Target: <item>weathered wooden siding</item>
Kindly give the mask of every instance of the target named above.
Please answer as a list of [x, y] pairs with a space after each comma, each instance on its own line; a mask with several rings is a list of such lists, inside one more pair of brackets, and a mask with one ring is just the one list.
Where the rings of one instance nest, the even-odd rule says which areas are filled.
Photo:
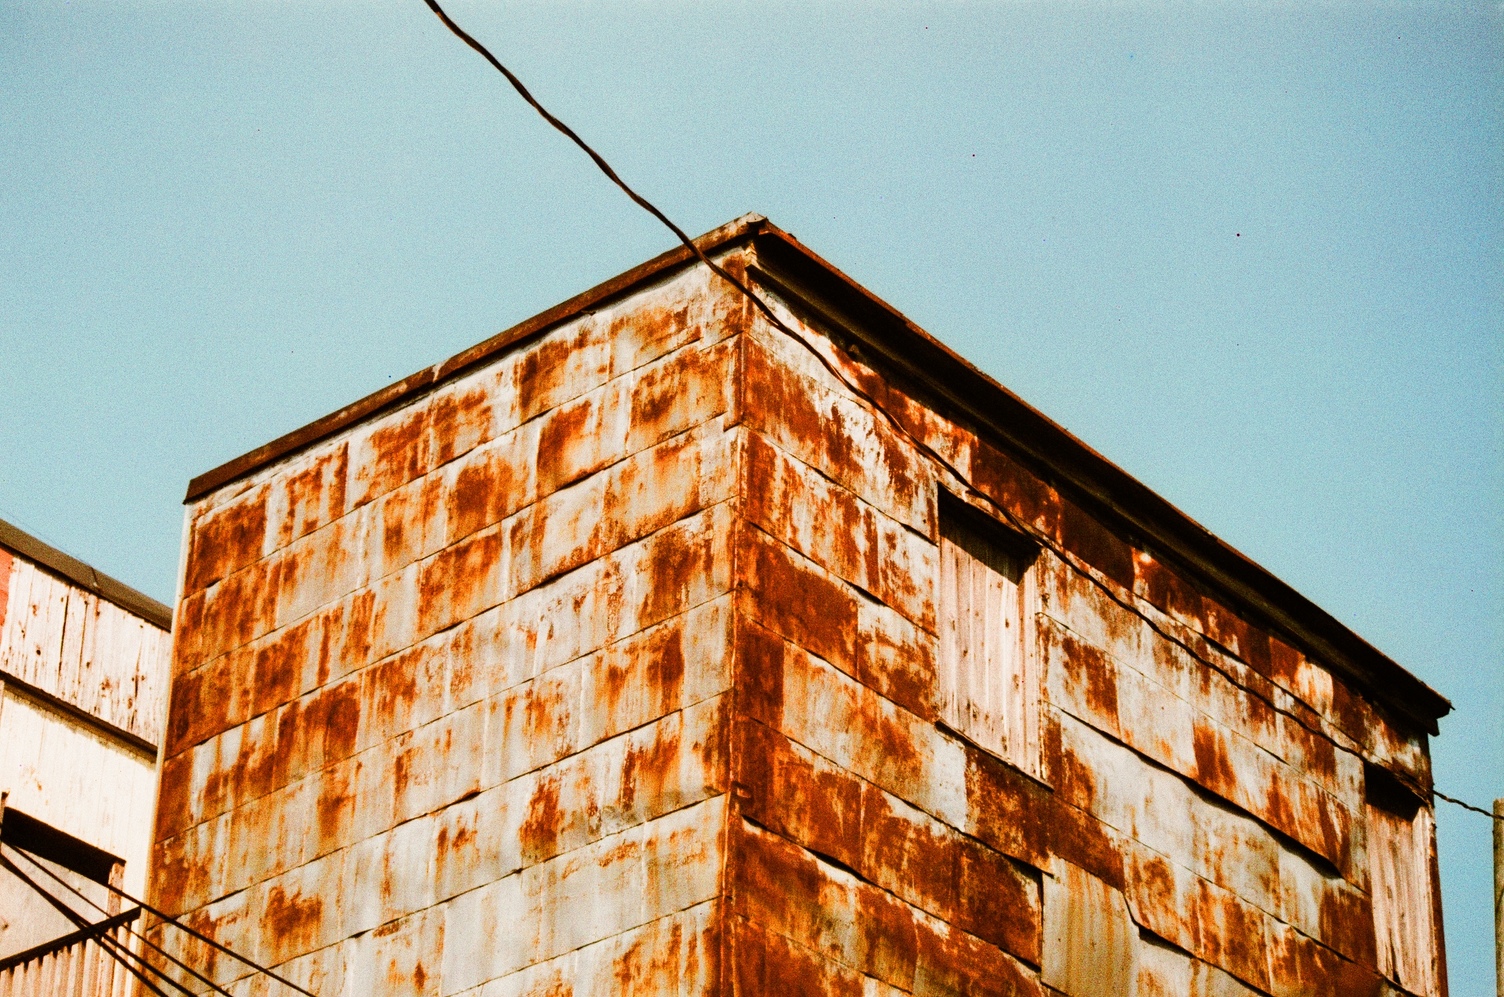
[[155, 745], [161, 739], [169, 633], [108, 601], [65, 580], [26, 559], [4, 553], [10, 571], [0, 571], [7, 578], [3, 590], [5, 609], [0, 621], [0, 670]]
[[[790, 312], [785, 318], [851, 382], [899, 417], [896, 430], [804, 347], [761, 322], [746, 339], [742, 364], [744, 533], [738, 543], [738, 724], [733, 759], [733, 820], [747, 844], [727, 857], [749, 868], [729, 874], [731, 939], [748, 938], [749, 992], [769, 992], [778, 980], [820, 980], [803, 991], [882, 989], [915, 992], [1118, 994], [1376, 994], [1392, 983], [1425, 995], [1443, 991], [1435, 971], [1440, 931], [1427, 904], [1420, 965], [1376, 953], [1364, 798], [1364, 760], [1384, 767], [1425, 795], [1431, 783], [1425, 735], [1397, 727], [1329, 671], [1220, 604], [1149, 551], [1133, 547], [979, 435], [843, 353]], [[1034, 628], [1042, 676], [1038, 782], [949, 730], [938, 669], [946, 662], [935, 616], [942, 553], [934, 498], [942, 487], [1043, 543], [1032, 573], [1039, 590]], [[980, 917], [967, 890], [967, 869], [987, 869], [986, 882], [1008, 898]]]
[[[7, 805], [124, 860], [122, 887], [137, 895], [145, 889], [156, 778], [155, 744], [159, 742], [164, 719], [169, 634], [159, 627], [21, 555], [0, 549], [0, 760], [0, 788]], [[12, 880], [7, 888], [24, 888]]]
[[[192, 505], [157, 833], [153, 900], [329, 996], [376, 994], [704, 993], [718, 977], [717, 906], [724, 852], [727, 710], [733, 630], [731, 547], [737, 447], [728, 426], [741, 306], [694, 273], [564, 325], [422, 397]], [[224, 978], [244, 970], [190, 947]]]

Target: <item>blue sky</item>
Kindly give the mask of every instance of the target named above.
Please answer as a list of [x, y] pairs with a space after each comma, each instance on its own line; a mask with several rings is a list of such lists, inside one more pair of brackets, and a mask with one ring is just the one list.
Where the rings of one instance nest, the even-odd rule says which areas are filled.
[[[1433, 745], [1439, 788], [1484, 804], [1504, 790], [1504, 14], [1497, 3], [1068, 2], [1045, 4], [453, 4], [453, 13], [684, 228], [699, 232], [749, 210], [761, 211], [1451, 697], [1458, 707]], [[419, 2], [0, 3], [0, 514], [164, 601], [172, 597], [187, 479], [668, 248], [670, 237], [610, 187]], [[1440, 805], [1440, 846], [1453, 994], [1491, 992], [1488, 821]]]

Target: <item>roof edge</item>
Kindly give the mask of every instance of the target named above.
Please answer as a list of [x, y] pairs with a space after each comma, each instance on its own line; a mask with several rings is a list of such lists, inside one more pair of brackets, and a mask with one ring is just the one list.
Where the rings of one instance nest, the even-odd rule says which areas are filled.
[[52, 546], [6, 521], [0, 519], [0, 546], [37, 564], [52, 573], [142, 618], [162, 630], [170, 632], [172, 628], [172, 610], [166, 605]]
[[[769, 223], [759, 233], [755, 243], [759, 264], [766, 263], [770, 278], [791, 277], [796, 283], [785, 289], [875, 349], [876, 353], [952, 404], [1066, 488], [1071, 498], [1154, 546], [1155, 553], [1169, 557], [1213, 589], [1233, 598], [1239, 611], [1252, 612], [1260, 623], [1361, 684], [1387, 708], [1435, 735], [1438, 719], [1453, 710], [1450, 701], [1340, 621], [980, 369], [792, 236]], [[829, 304], [853, 317], [851, 322], [829, 314]], [[901, 338], [898, 351], [890, 347], [893, 338]], [[889, 339], [889, 349], [872, 336]]]
[[[191, 503], [217, 489], [326, 438], [378, 412], [402, 404], [465, 371], [563, 323], [690, 263], [694, 257], [688, 247], [680, 245], [527, 319], [431, 367], [426, 368], [191, 479], [183, 502]], [[750, 212], [693, 240], [703, 253], [712, 253], [749, 238], [770, 226], [765, 216]]]
[[[845, 331], [868, 330], [904, 339], [902, 352], [880, 351], [932, 390], [951, 401], [1033, 463], [1048, 470], [1079, 501], [1150, 543], [1262, 622], [1359, 683], [1383, 705], [1435, 735], [1437, 720], [1453, 709], [1448, 700], [1324, 610], [984, 372], [762, 215], [746, 214], [693, 240], [707, 254], [755, 239], [760, 252], [804, 282], [812, 283], [858, 320]], [[382, 411], [403, 404], [463, 372], [586, 312], [692, 263], [694, 254], [682, 244], [529, 318], [433, 366], [420, 371], [190, 480], [184, 502], [189, 503]]]

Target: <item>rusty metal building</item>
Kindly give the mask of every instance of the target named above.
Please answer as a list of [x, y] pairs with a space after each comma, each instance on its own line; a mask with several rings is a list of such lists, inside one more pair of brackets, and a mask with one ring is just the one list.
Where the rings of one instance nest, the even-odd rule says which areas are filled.
[[748, 216], [702, 237], [701, 246], [773, 302], [784, 330], [682, 251], [670, 252], [191, 483], [150, 898], [327, 997], [364, 995], [805, 994], [1249, 995], [1445, 993], [1427, 742], [1448, 703], [1374, 648], [760, 217]]
[[[166, 712], [170, 609], [15, 527], [0, 520], [0, 840], [7, 846], [4, 853], [87, 921], [96, 922], [107, 912], [118, 936], [133, 916], [107, 888], [113, 886], [137, 896], [145, 891], [160, 740]], [[14, 874], [0, 869], [0, 995], [121, 994], [128, 977], [76, 930], [76, 924]], [[68, 892], [71, 887], [89, 897], [86, 902]]]

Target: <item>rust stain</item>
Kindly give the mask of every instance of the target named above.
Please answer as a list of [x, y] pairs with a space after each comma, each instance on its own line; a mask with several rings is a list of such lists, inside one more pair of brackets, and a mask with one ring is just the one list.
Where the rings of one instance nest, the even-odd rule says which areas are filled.
[[267, 526], [267, 493], [265, 488], [258, 488], [250, 497], [213, 511], [195, 522], [190, 532], [189, 547], [184, 583], [186, 593], [201, 590], [260, 559]]
[[520, 827], [519, 835], [524, 861], [532, 865], [556, 855], [558, 839], [566, 816], [560, 806], [561, 787], [557, 777], [547, 777], [539, 780], [527, 807], [527, 815]]
[[448, 497], [446, 510], [448, 539], [452, 542], [500, 521], [521, 507], [525, 499], [525, 476], [522, 469], [516, 466], [505, 448], [489, 448], [478, 456], [467, 459], [456, 475], [455, 484]]
[[1062, 547], [1074, 554], [1125, 589], [1132, 589], [1135, 577], [1135, 561], [1132, 548], [1097, 520], [1072, 502], [1063, 500], [1059, 528], [1059, 539]]
[[429, 409], [424, 403], [412, 407], [372, 432], [356, 467], [354, 477], [361, 487], [353, 502], [357, 505], [391, 492], [423, 474], [423, 445]]
[[775, 729], [781, 727], [784, 692], [784, 643], [778, 636], [750, 623], [741, 623], [737, 631], [738, 665], [737, 693], [742, 697], [746, 714]]
[[467, 390], [442, 393], [435, 396], [430, 408], [428, 439], [429, 443], [428, 464], [432, 467], [441, 466], [486, 441], [494, 417], [493, 406], [489, 391], [484, 387], [477, 386]]
[[687, 597], [695, 581], [710, 574], [713, 566], [714, 548], [711, 537], [706, 535], [688, 535], [675, 529], [660, 534], [648, 548], [648, 559], [643, 568], [646, 584], [637, 616], [646, 626], [678, 614], [688, 607]]
[[587, 430], [592, 426], [598, 413], [596, 400], [588, 396], [554, 411], [543, 423], [539, 435], [537, 455], [537, 475], [539, 494], [545, 495], [574, 482], [595, 470], [597, 447]]
[[1066, 634], [1063, 639], [1063, 660], [1073, 680], [1084, 689], [1088, 705], [1094, 715], [1109, 722], [1113, 731], [1119, 723], [1117, 677], [1116, 667], [1103, 651]]
[[644, 748], [633, 744], [626, 753], [622, 768], [621, 790], [617, 804], [624, 810], [632, 810], [640, 801], [647, 809], [665, 797], [666, 791], [676, 783], [674, 777], [680, 765], [681, 736], [676, 731], [666, 736], [660, 736]]
[[738, 568], [742, 574], [760, 622], [846, 672], [854, 672], [857, 611], [855, 600], [839, 583], [828, 579], [796, 560], [794, 555], [756, 530], [743, 530], [744, 542], [739, 545]]
[[1239, 780], [1227, 755], [1227, 749], [1219, 732], [1206, 721], [1198, 719], [1193, 726], [1192, 736], [1196, 767], [1195, 778], [1205, 787], [1225, 797], [1238, 798], [1237, 788]]
[[0, 547], [0, 628], [4, 627], [8, 608], [10, 581], [13, 564], [13, 558], [9, 551]]
[[278, 531], [279, 544], [283, 546], [321, 527], [344, 513], [348, 457], [348, 445], [342, 442], [330, 452], [320, 453], [306, 468], [288, 476], [286, 482], [287, 508]]
[[645, 360], [666, 352], [674, 346], [698, 337], [700, 330], [691, 328], [688, 321], [690, 312], [688, 304], [666, 306], [645, 301], [643, 307], [613, 318], [605, 333], [605, 338], [614, 342], [631, 343], [638, 347], [635, 359]]
[[268, 891], [262, 918], [265, 935], [274, 945], [276, 951], [286, 953], [311, 951], [316, 942], [324, 914], [323, 899], [317, 896], [306, 897], [296, 893], [290, 894], [278, 883]]
[[318, 795], [316, 805], [316, 816], [319, 847], [316, 854], [323, 854], [346, 843], [353, 825], [356, 803], [354, 788], [349, 781], [354, 768], [350, 766], [333, 766], [323, 773], [318, 783]]

